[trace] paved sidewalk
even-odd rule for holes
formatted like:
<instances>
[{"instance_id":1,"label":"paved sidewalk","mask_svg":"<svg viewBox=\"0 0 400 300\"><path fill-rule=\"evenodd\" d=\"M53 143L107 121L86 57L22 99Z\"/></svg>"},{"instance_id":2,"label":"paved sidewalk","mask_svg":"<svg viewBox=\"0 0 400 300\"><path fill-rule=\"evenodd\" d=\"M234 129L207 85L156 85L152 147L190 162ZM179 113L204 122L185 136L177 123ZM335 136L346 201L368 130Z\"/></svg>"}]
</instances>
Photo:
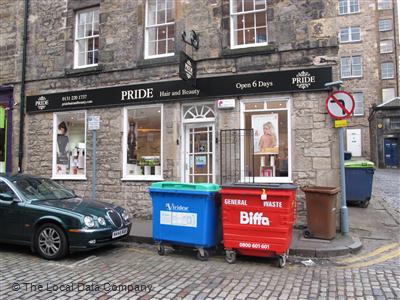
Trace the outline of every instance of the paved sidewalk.
<instances>
[{"instance_id":1,"label":"paved sidewalk","mask_svg":"<svg viewBox=\"0 0 400 300\"><path fill-rule=\"evenodd\" d=\"M362 208L355 206L349 206L350 231L348 236L343 236L339 231L333 240L329 241L317 239L307 239L303 237L301 224L294 229L290 253L292 255L307 257L316 257L320 258L338 256L357 253L364 246L367 252L370 247L376 247L391 241L398 242L399 238L398 234L400 227L399 228L398 207L400 207L398 197L399 193L396 193L400 186L400 170L387 170L377 169L374 176L372 197L368 208ZM152 236L152 220L148 220L134 219L132 232L129 241L140 242L153 243Z\"/></svg>"}]
</instances>

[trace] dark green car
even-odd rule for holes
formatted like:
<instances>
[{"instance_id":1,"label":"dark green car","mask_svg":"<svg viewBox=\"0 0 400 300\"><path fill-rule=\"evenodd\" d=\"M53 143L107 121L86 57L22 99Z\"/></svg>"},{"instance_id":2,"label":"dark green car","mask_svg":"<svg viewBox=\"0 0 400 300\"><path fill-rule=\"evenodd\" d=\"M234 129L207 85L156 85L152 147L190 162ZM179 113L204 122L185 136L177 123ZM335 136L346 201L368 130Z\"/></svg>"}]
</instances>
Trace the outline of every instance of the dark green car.
<instances>
[{"instance_id":1,"label":"dark green car","mask_svg":"<svg viewBox=\"0 0 400 300\"><path fill-rule=\"evenodd\" d=\"M11 176L0 175L0 242L28 245L42 257L48 259L59 259L63 257L70 251L91 249L112 243L128 235L131 229L131 222L127 213L123 208L105 202L86 200L77 197L73 191L64 187L57 182L44 178L20 174Z\"/></svg>"}]
</instances>

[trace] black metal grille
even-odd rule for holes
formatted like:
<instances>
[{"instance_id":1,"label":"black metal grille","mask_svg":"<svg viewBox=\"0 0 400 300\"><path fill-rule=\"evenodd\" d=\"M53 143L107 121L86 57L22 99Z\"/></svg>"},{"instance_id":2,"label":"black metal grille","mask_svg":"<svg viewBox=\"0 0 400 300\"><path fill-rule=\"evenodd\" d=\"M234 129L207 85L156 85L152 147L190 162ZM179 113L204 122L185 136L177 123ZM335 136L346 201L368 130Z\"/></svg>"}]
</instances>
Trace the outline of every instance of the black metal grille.
<instances>
[{"instance_id":1,"label":"black metal grille","mask_svg":"<svg viewBox=\"0 0 400 300\"><path fill-rule=\"evenodd\" d=\"M121 227L122 225L122 219L120 215L114 210L108 210L107 214L112 223L117 227Z\"/></svg>"},{"instance_id":2,"label":"black metal grille","mask_svg":"<svg viewBox=\"0 0 400 300\"><path fill-rule=\"evenodd\" d=\"M254 138L253 129L229 129L229 130L220 130L220 173L221 185L228 183L245 182L254 182Z\"/></svg>"}]
</instances>

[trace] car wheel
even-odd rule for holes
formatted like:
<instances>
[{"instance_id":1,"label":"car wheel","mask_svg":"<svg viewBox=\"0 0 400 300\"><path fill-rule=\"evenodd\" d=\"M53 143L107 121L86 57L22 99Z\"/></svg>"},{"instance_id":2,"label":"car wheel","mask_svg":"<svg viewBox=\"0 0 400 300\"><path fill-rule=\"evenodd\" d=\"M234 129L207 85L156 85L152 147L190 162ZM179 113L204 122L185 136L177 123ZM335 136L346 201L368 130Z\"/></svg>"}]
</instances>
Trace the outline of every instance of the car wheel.
<instances>
[{"instance_id":1,"label":"car wheel","mask_svg":"<svg viewBox=\"0 0 400 300\"><path fill-rule=\"evenodd\" d=\"M59 259L63 257L67 254L67 241L66 237L64 233L60 227L54 224L50 223L46 223L41 225L36 232L35 239L35 248L39 255L44 258L50 260L55 260Z\"/></svg>"}]
</instances>

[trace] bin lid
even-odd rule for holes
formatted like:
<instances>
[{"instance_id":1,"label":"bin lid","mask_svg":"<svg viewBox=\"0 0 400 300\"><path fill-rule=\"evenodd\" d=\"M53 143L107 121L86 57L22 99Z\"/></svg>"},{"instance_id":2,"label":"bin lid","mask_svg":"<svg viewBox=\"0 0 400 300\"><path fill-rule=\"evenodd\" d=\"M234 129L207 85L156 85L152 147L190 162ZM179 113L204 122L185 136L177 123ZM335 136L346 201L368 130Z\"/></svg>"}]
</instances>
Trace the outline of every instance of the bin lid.
<instances>
[{"instance_id":1,"label":"bin lid","mask_svg":"<svg viewBox=\"0 0 400 300\"><path fill-rule=\"evenodd\" d=\"M216 192L220 191L220 186L216 184L206 183L185 183L177 182L166 181L162 182L157 182L152 184L150 188L165 189L171 190L169 189L178 190L182 190L189 191L187 190L195 191Z\"/></svg>"},{"instance_id":2,"label":"bin lid","mask_svg":"<svg viewBox=\"0 0 400 300\"><path fill-rule=\"evenodd\" d=\"M300 189L306 193L316 193L329 194L333 195L338 193L340 190L340 188L338 187L319 186L314 186L313 185L309 186L304 186Z\"/></svg>"},{"instance_id":3,"label":"bin lid","mask_svg":"<svg viewBox=\"0 0 400 300\"><path fill-rule=\"evenodd\" d=\"M350 160L345 162L345 168L374 168L374 163L370 161L366 160Z\"/></svg>"},{"instance_id":4,"label":"bin lid","mask_svg":"<svg viewBox=\"0 0 400 300\"><path fill-rule=\"evenodd\" d=\"M236 182L238 183L225 184L221 187L224 188L243 188L247 189L251 188L258 189L265 189L272 190L270 189L283 190L293 190L297 189L297 185L288 183L264 183L266 184L258 183L250 183Z\"/></svg>"}]
</instances>

